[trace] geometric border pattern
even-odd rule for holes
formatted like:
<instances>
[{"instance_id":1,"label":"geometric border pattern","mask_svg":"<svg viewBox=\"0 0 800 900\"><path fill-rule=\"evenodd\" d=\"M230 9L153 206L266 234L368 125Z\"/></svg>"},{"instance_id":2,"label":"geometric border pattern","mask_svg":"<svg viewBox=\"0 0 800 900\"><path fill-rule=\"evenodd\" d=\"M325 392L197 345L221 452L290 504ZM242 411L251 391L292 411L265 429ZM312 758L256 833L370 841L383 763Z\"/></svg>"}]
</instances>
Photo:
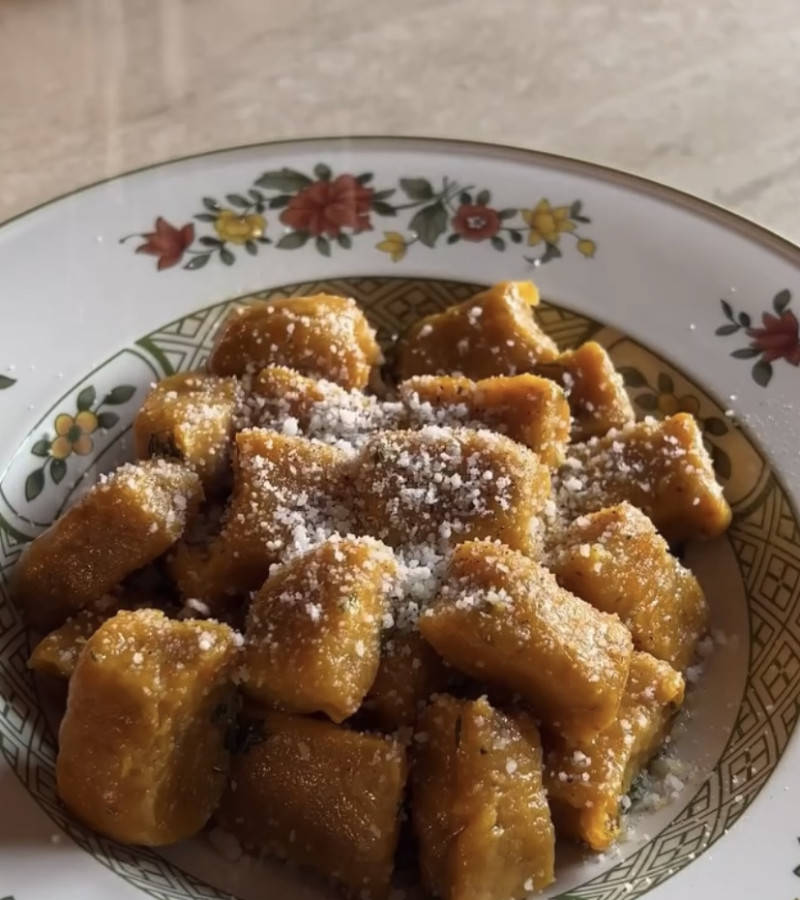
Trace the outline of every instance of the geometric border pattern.
<instances>
[{"instance_id":1,"label":"geometric border pattern","mask_svg":"<svg viewBox=\"0 0 800 900\"><path fill-rule=\"evenodd\" d=\"M662 831L630 857L577 888L559 895L559 900L632 900L664 882L716 842L737 820L764 785L780 758L796 724L800 702L800 528L784 490L764 464L757 490L736 504L729 536L735 550L748 603L751 640L750 659L744 695L729 740L715 768L687 806ZM42 712L34 681L26 666L29 649L28 636L7 594L7 576L27 538L0 517L0 753L47 814L95 859L157 900L227 900L231 897L167 862L155 851L126 847L99 836L72 821L57 801L54 779L55 743ZM364 277L288 285L257 296L274 297L322 292L355 296L384 340L406 329L416 318L470 297L480 286L461 282ZM237 300L212 306L169 324L138 341L137 347L163 375L201 366L207 356L217 324ZM563 347L574 346L596 335L603 343L615 343L595 321L543 303L536 312L541 325ZM668 363L641 347L642 353L668 371Z\"/></svg>"}]
</instances>

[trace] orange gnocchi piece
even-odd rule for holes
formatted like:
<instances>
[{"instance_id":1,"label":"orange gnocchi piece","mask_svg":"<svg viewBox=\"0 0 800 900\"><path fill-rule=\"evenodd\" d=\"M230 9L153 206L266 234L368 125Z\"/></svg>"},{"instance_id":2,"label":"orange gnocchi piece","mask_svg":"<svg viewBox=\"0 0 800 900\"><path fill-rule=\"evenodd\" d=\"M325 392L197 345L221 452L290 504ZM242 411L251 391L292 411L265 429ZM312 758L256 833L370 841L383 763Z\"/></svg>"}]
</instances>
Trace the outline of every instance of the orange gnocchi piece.
<instances>
[{"instance_id":1,"label":"orange gnocchi piece","mask_svg":"<svg viewBox=\"0 0 800 900\"><path fill-rule=\"evenodd\" d=\"M398 348L397 370L402 381L416 375L433 374L450 375L459 374L475 380L495 375L512 375L532 370L537 363L553 361L558 355L557 345L537 326L532 309L539 303L538 291L531 282L511 281L497 284L467 301L420 320L405 335Z\"/></svg>"},{"instance_id":2,"label":"orange gnocchi piece","mask_svg":"<svg viewBox=\"0 0 800 900\"><path fill-rule=\"evenodd\" d=\"M400 395L406 405L410 422L430 420L437 410L452 418L451 424L479 425L507 436L533 450L547 467L555 467L563 461L565 448L570 436L570 409L563 391L552 381L529 374L513 376L498 376L474 382L466 378L449 376L418 376L400 384Z\"/></svg>"},{"instance_id":3,"label":"orange gnocchi piece","mask_svg":"<svg viewBox=\"0 0 800 900\"><path fill-rule=\"evenodd\" d=\"M364 532L375 535L392 546L403 544L447 545L468 539L495 538L522 552L533 552L536 538L531 524L550 495L550 472L531 451L504 436L485 431L431 427L414 432L381 432L367 441L355 464L352 503L357 525Z\"/></svg>"},{"instance_id":4,"label":"orange gnocchi piece","mask_svg":"<svg viewBox=\"0 0 800 900\"><path fill-rule=\"evenodd\" d=\"M364 388L368 383L372 367L380 362L381 354L372 329L363 313L353 299L322 294L312 296L283 298L267 301L257 300L235 309L223 323L208 360L208 368L211 373L223 376L253 374L268 366L286 366L310 377L325 379L347 388Z\"/></svg>"},{"instance_id":5,"label":"orange gnocchi piece","mask_svg":"<svg viewBox=\"0 0 800 900\"><path fill-rule=\"evenodd\" d=\"M696 578L671 555L667 544L644 513L627 503L578 518L564 533L552 555L550 567L563 587L605 612L617 614L630 629L636 648L647 652L681 670L688 666L707 623L708 612L703 592Z\"/></svg>"},{"instance_id":6,"label":"orange gnocchi piece","mask_svg":"<svg viewBox=\"0 0 800 900\"><path fill-rule=\"evenodd\" d=\"M702 434L695 419L690 414L681 413L659 420L648 418L607 435L572 447L560 481L559 502L573 516L626 502L642 509L669 543L717 537L727 529L731 520L731 510L716 479L711 459L703 443Z\"/></svg>"},{"instance_id":7,"label":"orange gnocchi piece","mask_svg":"<svg viewBox=\"0 0 800 900\"><path fill-rule=\"evenodd\" d=\"M194 515L203 497L203 491L197 474L182 464L158 459L123 466L93 486L84 496L26 548L14 571L12 591L22 606L31 625L42 630L52 630L83 609L96 609L106 595L128 575L165 553L182 535L187 523Z\"/></svg>"},{"instance_id":8,"label":"orange gnocchi piece","mask_svg":"<svg viewBox=\"0 0 800 900\"><path fill-rule=\"evenodd\" d=\"M633 649L630 633L617 617L600 612L560 587L550 572L529 558L502 545L483 541L473 541L457 546L449 562L447 577L434 603L419 618L420 633L449 664L473 678L517 694L526 700L545 723L565 734L576 737L595 735L614 720L623 694Z\"/></svg>"}]
</instances>

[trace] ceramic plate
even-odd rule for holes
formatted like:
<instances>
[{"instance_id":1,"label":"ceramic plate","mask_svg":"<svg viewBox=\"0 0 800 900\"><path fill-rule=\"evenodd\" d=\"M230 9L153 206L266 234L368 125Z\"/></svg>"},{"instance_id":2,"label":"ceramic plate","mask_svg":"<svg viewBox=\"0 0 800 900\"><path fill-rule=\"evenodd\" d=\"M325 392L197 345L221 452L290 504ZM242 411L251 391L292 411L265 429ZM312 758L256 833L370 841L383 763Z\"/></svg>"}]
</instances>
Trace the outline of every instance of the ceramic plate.
<instances>
[{"instance_id":1,"label":"ceramic plate","mask_svg":"<svg viewBox=\"0 0 800 900\"><path fill-rule=\"evenodd\" d=\"M54 518L86 481L128 455L127 436L132 417L153 379L202 364L219 321L239 298L326 290L355 296L387 339L416 319L497 280L534 278L547 301L540 320L564 348L591 337L605 344L622 370L639 413L659 416L686 409L697 416L736 518L726 539L691 549L691 560L711 600L715 644L676 731L676 754L686 765L670 803L655 811L634 810L627 840L601 858L560 849L557 884L545 896L589 900L706 898L791 900L800 894L800 747L793 735L800 701L800 349L800 249L740 219L674 191L585 163L505 148L421 140L359 139L270 144L216 153L149 168L82 190L8 222L0 231L0 464L0 572L6 577L24 544ZM282 867L227 859L201 838L159 853L120 846L78 826L59 806L54 792L54 731L26 666L29 638L3 586L0 606L0 897L16 900L137 898L326 897L320 881Z\"/></svg>"}]
</instances>

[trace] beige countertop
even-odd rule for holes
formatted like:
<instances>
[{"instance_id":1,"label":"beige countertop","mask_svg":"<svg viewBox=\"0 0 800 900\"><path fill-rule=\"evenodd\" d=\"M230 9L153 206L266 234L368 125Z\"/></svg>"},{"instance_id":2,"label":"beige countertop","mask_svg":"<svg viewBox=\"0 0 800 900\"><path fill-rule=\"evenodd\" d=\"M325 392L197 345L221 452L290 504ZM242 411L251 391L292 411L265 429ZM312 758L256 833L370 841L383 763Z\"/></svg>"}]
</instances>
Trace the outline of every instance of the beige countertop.
<instances>
[{"instance_id":1,"label":"beige countertop","mask_svg":"<svg viewBox=\"0 0 800 900\"><path fill-rule=\"evenodd\" d=\"M491 140L583 157L650 176L729 206L800 241L800 11L797 0L459 0L0 0L0 220L77 186L159 160L221 147L287 137L352 134L417 134Z\"/></svg>"}]
</instances>

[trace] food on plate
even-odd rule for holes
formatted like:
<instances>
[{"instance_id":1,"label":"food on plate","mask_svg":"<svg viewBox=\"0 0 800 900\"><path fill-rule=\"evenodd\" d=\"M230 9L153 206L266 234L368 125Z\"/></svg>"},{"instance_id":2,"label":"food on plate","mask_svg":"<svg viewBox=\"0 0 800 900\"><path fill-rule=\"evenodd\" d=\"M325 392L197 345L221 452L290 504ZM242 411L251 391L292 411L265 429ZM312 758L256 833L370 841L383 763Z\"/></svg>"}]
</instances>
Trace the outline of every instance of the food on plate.
<instances>
[{"instance_id":1,"label":"food on plate","mask_svg":"<svg viewBox=\"0 0 800 900\"><path fill-rule=\"evenodd\" d=\"M170 844L194 834L205 825L218 804L226 783L229 755L225 745L226 732L235 713L236 693L233 678L238 659L240 641L228 626L215 622L173 621L157 610L122 611L99 627L84 646L70 681L67 707L60 729L56 772L59 797L77 818L104 834L122 842L152 846Z\"/></svg>"},{"instance_id":2,"label":"food on plate","mask_svg":"<svg viewBox=\"0 0 800 900\"><path fill-rule=\"evenodd\" d=\"M102 612L90 610L81 610L62 625L50 632L38 642L31 653L28 663L30 669L62 679L71 678L83 647L94 633L109 616Z\"/></svg>"},{"instance_id":3,"label":"food on plate","mask_svg":"<svg viewBox=\"0 0 800 900\"><path fill-rule=\"evenodd\" d=\"M573 440L580 441L607 434L612 429L621 428L635 420L634 410L622 377L616 370L606 350L596 342L589 341L572 350L563 351L554 362L537 365L536 371L543 376L553 379L562 386L568 398L573 419L572 432Z\"/></svg>"},{"instance_id":4,"label":"food on plate","mask_svg":"<svg viewBox=\"0 0 800 900\"><path fill-rule=\"evenodd\" d=\"M731 522L731 512L715 475L710 457L703 444L701 428L689 413L678 413L659 421L650 417L572 447L560 480L559 501L570 507L573 514L594 511L627 501L645 512L662 535L671 544L716 537L725 532Z\"/></svg>"},{"instance_id":5,"label":"food on plate","mask_svg":"<svg viewBox=\"0 0 800 900\"><path fill-rule=\"evenodd\" d=\"M474 382L464 377L444 376L417 376L399 385L400 398L405 402L411 418L427 419L430 415L427 406L454 415L460 413L466 424L476 427L481 425L505 435L534 451L545 465L553 468L562 462L570 432L570 411L564 392L553 381L529 374L487 378Z\"/></svg>"},{"instance_id":6,"label":"food on plate","mask_svg":"<svg viewBox=\"0 0 800 900\"><path fill-rule=\"evenodd\" d=\"M171 564L180 592L187 599L199 599L221 614L227 606L241 602L246 595L262 585L272 565L281 559L287 546L302 532L310 541L318 529L329 528L336 518L344 489L348 459L339 449L296 435L287 435L262 429L246 429L236 434L233 464L233 488L220 532L203 545L183 543L176 548Z\"/></svg>"},{"instance_id":7,"label":"food on plate","mask_svg":"<svg viewBox=\"0 0 800 900\"><path fill-rule=\"evenodd\" d=\"M276 712L249 713L242 723L247 750L235 754L228 786L216 815L216 821L246 847L316 868L345 887L353 897L380 900L389 894L395 852L400 830L400 812L408 770L406 749L393 738L359 733L328 722Z\"/></svg>"},{"instance_id":8,"label":"food on plate","mask_svg":"<svg viewBox=\"0 0 800 900\"><path fill-rule=\"evenodd\" d=\"M604 612L617 614L630 631L636 648L667 662L680 671L691 663L697 643L707 626L707 606L703 592L695 576L670 554L668 545L645 514L626 502L577 518L564 532L551 558L550 568L562 586Z\"/></svg>"},{"instance_id":9,"label":"food on plate","mask_svg":"<svg viewBox=\"0 0 800 900\"><path fill-rule=\"evenodd\" d=\"M539 563L503 545L485 541L470 541L457 545L450 559L446 577L434 603L421 616L419 625L422 635L449 664L482 682L511 690L530 704L544 722L569 736L584 737L597 733L615 720L627 678L632 652L631 634L618 617L600 612L560 587L552 574Z\"/></svg>"},{"instance_id":10,"label":"food on plate","mask_svg":"<svg viewBox=\"0 0 800 900\"><path fill-rule=\"evenodd\" d=\"M174 374L157 383L150 392L134 420L133 428L136 453L142 460L154 456L164 456L182 460L193 468L199 476L206 492L217 492L225 489L230 471L230 456L234 432L234 416L240 403L241 387L236 378L221 378L197 372Z\"/></svg>"},{"instance_id":11,"label":"food on plate","mask_svg":"<svg viewBox=\"0 0 800 900\"><path fill-rule=\"evenodd\" d=\"M254 374L268 365L285 365L311 377L322 378L348 388L362 389L367 385L372 367L380 361L381 355L374 333L363 313L352 299L321 294L315 296L256 301L240 307L223 324L208 360L208 369L213 374L224 376Z\"/></svg>"},{"instance_id":12,"label":"food on plate","mask_svg":"<svg viewBox=\"0 0 800 900\"><path fill-rule=\"evenodd\" d=\"M26 548L14 571L12 590L32 626L44 630L54 629L78 612L102 605L104 596L130 574L161 556L180 538L204 496L198 474L184 464L159 459L126 464L107 477L103 476L84 496Z\"/></svg>"},{"instance_id":13,"label":"food on plate","mask_svg":"<svg viewBox=\"0 0 800 900\"><path fill-rule=\"evenodd\" d=\"M684 700L684 679L667 664L641 652L633 654L628 681L616 719L601 732L588 739L571 742L556 734L548 736L544 767L544 780L557 832L586 842L595 851L606 850L618 835L624 800L634 778L660 748L674 714Z\"/></svg>"},{"instance_id":14,"label":"food on plate","mask_svg":"<svg viewBox=\"0 0 800 900\"><path fill-rule=\"evenodd\" d=\"M397 566L389 548L371 538L342 538L335 536L292 560L268 577L249 605L245 633L242 686L246 694L268 706L295 713L323 712L337 724L357 712L376 677L379 666L384 615L388 608L387 599Z\"/></svg>"},{"instance_id":15,"label":"food on plate","mask_svg":"<svg viewBox=\"0 0 800 900\"><path fill-rule=\"evenodd\" d=\"M609 354L595 342L560 350L535 321L538 292L530 282L505 282L417 323L398 343L393 378L374 379L382 358L373 328L352 300L324 295L248 303L222 323L205 370L169 376L153 386L133 424L138 463L127 464L94 485L26 550L13 576L13 591L39 636L28 665L69 684L57 761L58 795L80 821L121 842L159 846L199 833L209 822L247 849L315 868L356 900L388 897L402 821L410 823L424 887L441 900L517 900L553 882L556 836L605 851L618 837L631 783L663 748L684 693L684 676L708 627L707 603L696 577L671 554L675 544L720 535L731 518L696 421L686 414L638 422Z\"/></svg>"},{"instance_id":16,"label":"food on plate","mask_svg":"<svg viewBox=\"0 0 800 900\"><path fill-rule=\"evenodd\" d=\"M447 900L472 900L476 898L523 898L554 881L555 836L542 779L542 751L539 732L533 719L527 712L499 712L484 698L472 701L439 694L422 714L413 753L412 782L412 815L419 842L420 867L424 886L432 895Z\"/></svg>"},{"instance_id":17,"label":"food on plate","mask_svg":"<svg viewBox=\"0 0 800 900\"><path fill-rule=\"evenodd\" d=\"M516 550L532 551L536 538L530 523L550 496L550 473L533 452L507 437L486 431L429 426L419 431L393 431L376 434L365 443L355 463L352 502L356 527L392 545L431 545L484 538L497 538Z\"/></svg>"},{"instance_id":18,"label":"food on plate","mask_svg":"<svg viewBox=\"0 0 800 900\"><path fill-rule=\"evenodd\" d=\"M413 729L418 716L431 696L446 689L451 678L448 668L442 659L422 637L418 630L404 630L400 627L386 631L381 649L379 667L371 688L364 702L364 707L370 721L374 722L383 732L394 733L404 729Z\"/></svg>"},{"instance_id":19,"label":"food on plate","mask_svg":"<svg viewBox=\"0 0 800 900\"><path fill-rule=\"evenodd\" d=\"M398 373L403 380L416 375L461 375L474 379L532 371L536 364L555 360L558 356L558 346L541 329L535 320L533 309L539 302L539 292L531 282L510 281L500 283L464 302L424 318L411 327L398 346Z\"/></svg>"}]
</instances>

